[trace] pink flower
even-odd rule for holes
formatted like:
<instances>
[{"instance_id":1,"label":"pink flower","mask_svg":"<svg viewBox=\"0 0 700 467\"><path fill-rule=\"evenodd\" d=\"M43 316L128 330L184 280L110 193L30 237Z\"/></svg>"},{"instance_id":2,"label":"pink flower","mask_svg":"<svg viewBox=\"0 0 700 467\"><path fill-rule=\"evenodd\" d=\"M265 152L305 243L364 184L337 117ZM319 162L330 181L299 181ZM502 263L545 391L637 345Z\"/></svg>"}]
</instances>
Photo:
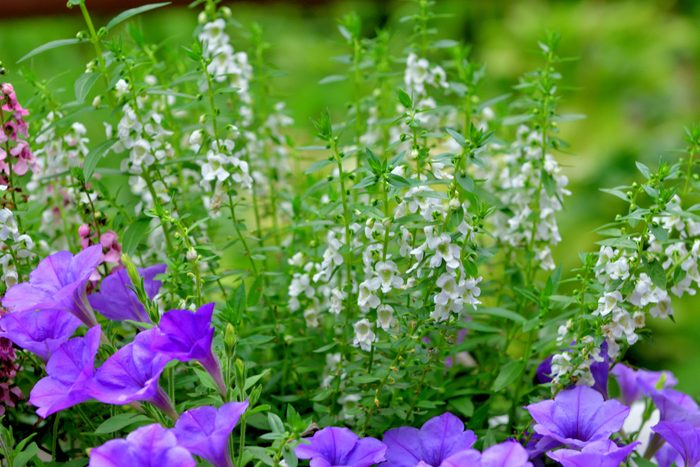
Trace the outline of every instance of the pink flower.
<instances>
[{"instance_id":1,"label":"pink flower","mask_svg":"<svg viewBox=\"0 0 700 467\"><path fill-rule=\"evenodd\" d=\"M110 263L119 264L121 260L122 247L119 243L117 234L112 231L107 231L100 236L100 243L103 247L104 261Z\"/></svg>"},{"instance_id":2,"label":"pink flower","mask_svg":"<svg viewBox=\"0 0 700 467\"><path fill-rule=\"evenodd\" d=\"M14 173L21 176L25 174L30 167L34 165L35 161L34 155L31 151L27 142L20 140L16 146L10 151L12 156L17 159L12 163Z\"/></svg>"}]
</instances>

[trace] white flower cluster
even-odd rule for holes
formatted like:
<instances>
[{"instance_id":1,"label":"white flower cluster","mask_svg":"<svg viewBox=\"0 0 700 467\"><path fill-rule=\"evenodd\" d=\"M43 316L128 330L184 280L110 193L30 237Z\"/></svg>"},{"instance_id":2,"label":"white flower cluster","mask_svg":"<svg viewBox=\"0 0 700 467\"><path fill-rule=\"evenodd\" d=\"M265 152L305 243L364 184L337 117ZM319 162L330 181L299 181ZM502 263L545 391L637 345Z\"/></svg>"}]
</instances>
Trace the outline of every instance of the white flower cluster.
<instances>
[{"instance_id":1,"label":"white flower cluster","mask_svg":"<svg viewBox=\"0 0 700 467\"><path fill-rule=\"evenodd\" d=\"M413 259L413 265L406 271L408 287L411 287L419 281L429 279L434 281L439 291L431 298L435 306L431 314L432 318L439 321L446 320L451 313L461 315L466 305L476 307L479 303L481 277L470 277L465 270L462 258L464 248L474 237L473 229L466 220L469 215L467 203L461 204L456 199L448 200L445 196L424 185L409 189L394 212L396 218L411 214L419 214L428 222L438 221L438 225L428 225L423 228L423 242L417 246L410 248L409 254ZM453 233L443 227L452 210L461 212L463 218ZM410 232L403 232L406 242L410 237Z\"/></svg>"},{"instance_id":2,"label":"white flower cluster","mask_svg":"<svg viewBox=\"0 0 700 467\"><path fill-rule=\"evenodd\" d=\"M700 224L694 215L682 210L679 196L674 196L652 221L659 228L641 237L636 237L631 241L645 246L643 258L633 246L618 247L604 246L600 248L595 269L596 278L602 289L593 315L601 318L602 332L606 339L608 355L614 359L620 353L620 344L634 345L639 339L638 331L645 326L647 313L655 318L665 319L673 314L670 292L677 297L696 294L700 285L700 274L697 261L700 248ZM565 351L554 357L558 364L551 367L556 381L566 374L580 377L587 373L590 362L573 366L571 353ZM577 339L585 343L590 336L580 337L573 335L573 326L570 322L560 327L558 341L563 346Z\"/></svg>"},{"instance_id":3,"label":"white flower cluster","mask_svg":"<svg viewBox=\"0 0 700 467\"><path fill-rule=\"evenodd\" d=\"M118 124L117 133L118 142L111 149L116 152L128 151L129 158L122 160L121 170L125 173L141 174L145 168L162 161L173 156L174 150L169 140L173 133L162 126L164 116L162 110L163 103L158 99L152 100L145 96L139 96L134 100L135 106L131 103L127 103L122 107L123 115ZM108 130L108 138L112 131Z\"/></svg>"},{"instance_id":4,"label":"white flower cluster","mask_svg":"<svg viewBox=\"0 0 700 467\"><path fill-rule=\"evenodd\" d=\"M20 233L18 227L14 214L8 208L1 208L0 213L0 278L9 288L18 282L18 275L15 262L16 260L29 257L33 255L34 242L29 235Z\"/></svg>"},{"instance_id":5,"label":"white flower cluster","mask_svg":"<svg viewBox=\"0 0 700 467\"><path fill-rule=\"evenodd\" d=\"M219 18L204 25L202 31L199 35L199 40L203 43L205 57L211 60L206 70L216 81L221 82L228 81L237 91L242 104L239 111L243 126L247 127L252 121L253 117L250 105L252 101L250 93L250 83L252 79L253 69L249 63L247 54L241 51L235 52L230 42L230 38L226 32L226 23L223 18Z\"/></svg>"},{"instance_id":6,"label":"white flower cluster","mask_svg":"<svg viewBox=\"0 0 700 467\"><path fill-rule=\"evenodd\" d=\"M493 234L501 242L516 248L532 248L537 262L543 270L551 270L555 268L550 247L562 241L555 216L562 208L562 199L571 193L566 189L569 180L562 172L555 158L542 150L542 134L531 130L525 126L518 128L518 138L504 154L486 158L484 168L477 171L477 176L485 180L486 187L496 195L509 212L498 211L491 217L493 224Z\"/></svg>"},{"instance_id":7,"label":"white flower cluster","mask_svg":"<svg viewBox=\"0 0 700 467\"><path fill-rule=\"evenodd\" d=\"M75 209L68 209L65 207L89 203L85 193L77 195L73 186L60 176L74 167L81 167L88 153L89 140L86 136L87 130L81 122L75 122L65 129L55 123L63 117L61 113L50 111L42 121L41 128L35 140L36 165L32 173L32 177L27 186L30 201L53 208L43 211L41 229L49 235L53 235L62 230L63 223L80 224L80 218Z\"/></svg>"}]
</instances>

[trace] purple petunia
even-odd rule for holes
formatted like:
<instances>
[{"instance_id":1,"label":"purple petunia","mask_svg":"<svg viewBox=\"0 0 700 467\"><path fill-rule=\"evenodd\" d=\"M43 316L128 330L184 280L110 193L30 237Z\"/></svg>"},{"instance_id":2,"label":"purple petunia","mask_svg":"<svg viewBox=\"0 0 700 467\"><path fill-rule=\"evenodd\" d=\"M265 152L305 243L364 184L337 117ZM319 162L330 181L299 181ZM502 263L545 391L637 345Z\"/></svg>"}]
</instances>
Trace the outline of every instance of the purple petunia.
<instances>
[{"instance_id":1,"label":"purple petunia","mask_svg":"<svg viewBox=\"0 0 700 467\"><path fill-rule=\"evenodd\" d=\"M466 450L450 457L441 464L442 467L462 467L466 466L479 467L532 467L533 464L528 460L528 453L522 445L515 441L505 441L505 442L494 445L484 450L483 454L473 449Z\"/></svg>"},{"instance_id":2,"label":"purple petunia","mask_svg":"<svg viewBox=\"0 0 700 467\"><path fill-rule=\"evenodd\" d=\"M626 405L630 405L644 395L649 395L649 388L655 388L660 382L663 388L669 388L676 385L677 381L673 374L667 371L659 372L654 372L641 369L635 370L619 362L611 371L615 377L620 388L622 402Z\"/></svg>"},{"instance_id":3,"label":"purple petunia","mask_svg":"<svg viewBox=\"0 0 700 467\"><path fill-rule=\"evenodd\" d=\"M582 448L593 441L607 440L611 434L619 430L622 426L629 412L629 408L614 400L605 401L599 392L589 387L579 386L561 392L552 400L547 400L532 404L526 407L535 421L534 431L543 436L538 445L565 445L569 447Z\"/></svg>"},{"instance_id":4,"label":"purple petunia","mask_svg":"<svg viewBox=\"0 0 700 467\"><path fill-rule=\"evenodd\" d=\"M150 402L175 420L177 415L169 398L158 384L158 380L166 365L172 359L168 356L153 350L150 345L151 331L139 333L132 343L127 344L105 361L101 367L97 370L93 379L91 391L94 398L101 402L109 404L122 405L137 401L145 401Z\"/></svg>"},{"instance_id":5,"label":"purple petunia","mask_svg":"<svg viewBox=\"0 0 700 467\"><path fill-rule=\"evenodd\" d=\"M224 382L219 363L212 351L212 345L214 330L211 322L214 309L214 302L202 306L195 313L188 310L171 310L163 315L157 328L153 330L153 348L158 351L183 362L195 360L201 364L213 378L222 394L226 394L226 386Z\"/></svg>"},{"instance_id":6,"label":"purple petunia","mask_svg":"<svg viewBox=\"0 0 700 467\"><path fill-rule=\"evenodd\" d=\"M99 292L91 294L88 298L92 307L110 320L130 320L142 322L151 322L143 304L139 300L133 289L133 285L125 268L120 268L102 280ZM144 289L149 299L154 299L163 284L154 277L165 272L166 268L165 264L157 264L143 269L138 269L138 273L143 279Z\"/></svg>"},{"instance_id":7,"label":"purple petunia","mask_svg":"<svg viewBox=\"0 0 700 467\"><path fill-rule=\"evenodd\" d=\"M661 390L649 389L651 397L660 413L660 421L671 421L676 422L685 421L700 425L700 409L695 401L689 395L673 389L665 389Z\"/></svg>"},{"instance_id":8,"label":"purple petunia","mask_svg":"<svg viewBox=\"0 0 700 467\"><path fill-rule=\"evenodd\" d=\"M59 310L71 313L90 328L97 324L94 313L88 302L86 294L86 286L89 279L103 259L102 246L96 245L84 250L74 256L69 251L60 251L42 260L34 271L30 273L30 280L16 285L9 289L2 300L2 305L13 312L28 311L36 311Z\"/></svg>"},{"instance_id":9,"label":"purple petunia","mask_svg":"<svg viewBox=\"0 0 700 467\"><path fill-rule=\"evenodd\" d=\"M419 464L423 466L444 467L452 465L448 462L454 462L457 457L463 457L465 451L469 450L476 441L476 436L471 430L465 430L463 422L453 414L448 412L429 420L422 426L420 430L412 427L402 427L390 430L385 433L383 440L387 447L386 456L387 461L382 467L413 467Z\"/></svg>"},{"instance_id":10,"label":"purple petunia","mask_svg":"<svg viewBox=\"0 0 700 467\"><path fill-rule=\"evenodd\" d=\"M694 467L700 463L700 427L689 422L684 421L678 422L671 422L663 421L652 427L652 430L659 435L679 453L687 467Z\"/></svg>"},{"instance_id":11,"label":"purple petunia","mask_svg":"<svg viewBox=\"0 0 700 467\"><path fill-rule=\"evenodd\" d=\"M680 455L677 450L668 443L664 443L655 454L654 457L659 467L670 467L674 465L674 463L678 463Z\"/></svg>"},{"instance_id":12,"label":"purple petunia","mask_svg":"<svg viewBox=\"0 0 700 467\"><path fill-rule=\"evenodd\" d=\"M315 433L311 438L306 438L295 449L296 456L300 459L311 459L311 465L315 467L367 467L385 460L385 454L387 447L377 439L369 437L361 439L349 429L337 427L327 427Z\"/></svg>"},{"instance_id":13,"label":"purple petunia","mask_svg":"<svg viewBox=\"0 0 700 467\"><path fill-rule=\"evenodd\" d=\"M125 466L138 467L194 467L196 464L190 452L178 444L175 436L171 431L155 423L138 429L131 433L124 439L111 440L100 446L90 451L89 467L121 467Z\"/></svg>"},{"instance_id":14,"label":"purple petunia","mask_svg":"<svg viewBox=\"0 0 700 467\"><path fill-rule=\"evenodd\" d=\"M5 314L0 320L0 337L4 337L12 341L18 346L34 353L47 362L54 351L55 351L70 338L81 323L76 317L61 310L55 310L39 311L27 310Z\"/></svg>"},{"instance_id":15,"label":"purple petunia","mask_svg":"<svg viewBox=\"0 0 700 467\"><path fill-rule=\"evenodd\" d=\"M186 448L192 453L199 456L208 461L216 467L232 467L233 463L230 456L228 442L232 432L242 415L248 407L248 401L226 403L218 409L210 406L199 407L185 412L181 415L175 425L173 431L177 438L180 445Z\"/></svg>"},{"instance_id":16,"label":"purple petunia","mask_svg":"<svg viewBox=\"0 0 700 467\"><path fill-rule=\"evenodd\" d=\"M564 467L588 467L592 466L603 467L618 467L630 454L639 443L637 442L624 446L620 447L610 440L603 440L593 442L587 445L580 450L562 449L555 451L551 451L547 453L550 458L560 463Z\"/></svg>"},{"instance_id":17,"label":"purple petunia","mask_svg":"<svg viewBox=\"0 0 700 467\"><path fill-rule=\"evenodd\" d=\"M95 326L88 331L85 337L74 338L66 342L52 355L47 364L46 369L48 375L36 383L31 392L30 402L38 408L36 413L44 419L52 414L91 399L89 384L94 374L94 362L100 342L101 330L99 326Z\"/></svg>"}]
</instances>

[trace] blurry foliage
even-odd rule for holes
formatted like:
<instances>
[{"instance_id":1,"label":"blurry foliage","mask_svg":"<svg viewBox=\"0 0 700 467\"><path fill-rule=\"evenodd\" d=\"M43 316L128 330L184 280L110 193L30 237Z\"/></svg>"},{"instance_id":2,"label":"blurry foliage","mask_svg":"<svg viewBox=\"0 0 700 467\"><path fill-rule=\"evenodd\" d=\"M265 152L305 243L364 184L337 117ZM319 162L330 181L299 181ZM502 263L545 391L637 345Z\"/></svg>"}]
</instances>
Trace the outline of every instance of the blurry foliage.
<instances>
[{"instance_id":1,"label":"blurry foliage","mask_svg":"<svg viewBox=\"0 0 700 467\"><path fill-rule=\"evenodd\" d=\"M632 182L637 176L634 164L636 158L650 165L679 156L668 148L682 148L682 127L698 120L700 105L700 2L664 0L652 1L496 1L440 0L437 11L451 15L441 21L440 37L462 37L473 45L474 57L485 64L489 87L482 90L487 98L510 92L509 86L525 71L532 68L537 52L530 47L548 29L562 34L561 50L573 59L561 65L565 83L563 111L587 115L585 119L562 126L562 137L570 143L569 154L561 159L572 182L572 195L560 220L563 241L554 255L567 271L580 263L574 252L595 250L596 237L592 230L613 218L623 203L597 189ZM404 35L410 32L397 22L410 8L409 2L373 1L340 1L310 8L287 2L258 4L238 2L233 5L234 16L242 24L259 23L272 46L269 57L281 72L277 86L297 123L295 139L303 145L311 140L309 119L326 109L338 111L352 93L350 82L334 82L321 87L307 85L338 72L344 65L324 58L344 53L345 47L332 19L355 10L365 19L365 35L387 25ZM64 17L0 20L0 55L11 76L21 70L30 80L35 72L41 80L50 77L49 86L72 96L72 84L93 54L88 45L53 50L27 62L20 70L13 64L32 48L54 39L70 38L83 25L78 11L68 11ZM696 378L700 362L700 300L694 299L676 306L676 323L655 321L653 337L632 349L631 362L651 368L667 368L677 373L681 390L700 394L700 379ZM176 47L188 40L196 18L189 12L170 8L140 19L148 41ZM33 91L24 80L17 80L17 92L25 96ZM236 47L246 49L246 31L241 29ZM101 131L99 122L92 122L91 131Z\"/></svg>"}]
</instances>

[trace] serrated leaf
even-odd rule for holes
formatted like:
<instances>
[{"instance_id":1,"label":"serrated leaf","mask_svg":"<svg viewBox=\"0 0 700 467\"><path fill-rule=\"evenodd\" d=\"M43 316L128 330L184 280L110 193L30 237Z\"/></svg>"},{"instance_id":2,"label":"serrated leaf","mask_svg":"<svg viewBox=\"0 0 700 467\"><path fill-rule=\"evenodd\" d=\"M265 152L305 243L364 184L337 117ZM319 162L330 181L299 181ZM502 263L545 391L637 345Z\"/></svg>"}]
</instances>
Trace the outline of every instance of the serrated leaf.
<instances>
[{"instance_id":1,"label":"serrated leaf","mask_svg":"<svg viewBox=\"0 0 700 467\"><path fill-rule=\"evenodd\" d=\"M162 2L160 3L150 4L126 10L118 15L108 22L105 28L109 30L132 17L168 5L172 2Z\"/></svg>"},{"instance_id":2,"label":"serrated leaf","mask_svg":"<svg viewBox=\"0 0 700 467\"><path fill-rule=\"evenodd\" d=\"M34 49L19 59L16 63L20 63L49 50L64 46L76 44L83 42L85 42L77 38L73 38L69 39L62 39L51 41L40 46Z\"/></svg>"},{"instance_id":3,"label":"serrated leaf","mask_svg":"<svg viewBox=\"0 0 700 467\"><path fill-rule=\"evenodd\" d=\"M518 361L512 361L503 366L495 380L493 386L493 391L499 392L517 380L521 375L525 367L524 361L516 360Z\"/></svg>"},{"instance_id":4,"label":"serrated leaf","mask_svg":"<svg viewBox=\"0 0 700 467\"><path fill-rule=\"evenodd\" d=\"M100 160L117 141L118 140L113 138L102 143L90 151L86 157L83 166L83 173L86 182L90 180Z\"/></svg>"}]
</instances>

